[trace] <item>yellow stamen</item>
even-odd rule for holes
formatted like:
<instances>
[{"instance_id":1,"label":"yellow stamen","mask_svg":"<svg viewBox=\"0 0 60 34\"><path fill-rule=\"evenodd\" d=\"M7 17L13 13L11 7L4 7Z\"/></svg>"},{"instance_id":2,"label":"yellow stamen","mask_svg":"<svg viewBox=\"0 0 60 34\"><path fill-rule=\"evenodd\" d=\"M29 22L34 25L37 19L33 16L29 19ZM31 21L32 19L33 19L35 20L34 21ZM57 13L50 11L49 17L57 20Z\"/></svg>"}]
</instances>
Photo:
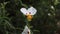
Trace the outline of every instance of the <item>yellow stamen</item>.
<instances>
[{"instance_id":1,"label":"yellow stamen","mask_svg":"<svg viewBox=\"0 0 60 34\"><path fill-rule=\"evenodd\" d=\"M27 16L27 20L30 21L31 21L33 17L31 16L33 15L25 15Z\"/></svg>"}]
</instances>

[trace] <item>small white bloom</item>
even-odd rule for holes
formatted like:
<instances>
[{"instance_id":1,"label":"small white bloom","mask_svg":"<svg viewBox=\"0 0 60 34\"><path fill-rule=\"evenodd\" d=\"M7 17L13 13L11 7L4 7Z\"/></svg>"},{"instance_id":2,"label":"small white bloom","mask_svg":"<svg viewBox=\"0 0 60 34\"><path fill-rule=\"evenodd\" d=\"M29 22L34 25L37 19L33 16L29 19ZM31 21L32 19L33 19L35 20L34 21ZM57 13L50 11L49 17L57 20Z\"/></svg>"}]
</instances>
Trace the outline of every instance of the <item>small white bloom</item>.
<instances>
[{"instance_id":1,"label":"small white bloom","mask_svg":"<svg viewBox=\"0 0 60 34\"><path fill-rule=\"evenodd\" d=\"M60 28L60 21L57 22L57 27Z\"/></svg>"},{"instance_id":2,"label":"small white bloom","mask_svg":"<svg viewBox=\"0 0 60 34\"><path fill-rule=\"evenodd\" d=\"M26 27L25 25L25 28L23 32L21 33L24 34L30 34L30 30L27 25Z\"/></svg>"},{"instance_id":3,"label":"small white bloom","mask_svg":"<svg viewBox=\"0 0 60 34\"><path fill-rule=\"evenodd\" d=\"M50 12L49 14L48 12L48 16L51 16Z\"/></svg>"},{"instance_id":4,"label":"small white bloom","mask_svg":"<svg viewBox=\"0 0 60 34\"><path fill-rule=\"evenodd\" d=\"M54 10L54 6L50 6L52 7L50 8Z\"/></svg>"},{"instance_id":5,"label":"small white bloom","mask_svg":"<svg viewBox=\"0 0 60 34\"><path fill-rule=\"evenodd\" d=\"M25 8L21 8L20 11L25 15L30 14L31 15L35 15L37 11L35 8L31 7L27 9Z\"/></svg>"}]
</instances>

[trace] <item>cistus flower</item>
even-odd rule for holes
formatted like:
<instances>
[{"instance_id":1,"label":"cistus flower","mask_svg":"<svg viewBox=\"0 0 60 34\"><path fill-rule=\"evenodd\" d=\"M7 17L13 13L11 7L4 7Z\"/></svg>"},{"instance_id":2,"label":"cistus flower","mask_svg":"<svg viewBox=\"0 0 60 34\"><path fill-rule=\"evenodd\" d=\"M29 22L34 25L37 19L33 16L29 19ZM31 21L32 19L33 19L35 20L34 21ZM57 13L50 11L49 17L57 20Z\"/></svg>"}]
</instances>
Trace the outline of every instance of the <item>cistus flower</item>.
<instances>
[{"instance_id":1,"label":"cistus flower","mask_svg":"<svg viewBox=\"0 0 60 34\"><path fill-rule=\"evenodd\" d=\"M37 11L37 10L31 6L31 7L27 9L25 8L21 8L20 10L23 14L27 16L27 20L30 21L32 20L34 14L35 15Z\"/></svg>"},{"instance_id":2,"label":"cistus flower","mask_svg":"<svg viewBox=\"0 0 60 34\"><path fill-rule=\"evenodd\" d=\"M31 33L29 28L27 27L29 26L25 26L25 28L22 33L23 34L30 34Z\"/></svg>"}]
</instances>

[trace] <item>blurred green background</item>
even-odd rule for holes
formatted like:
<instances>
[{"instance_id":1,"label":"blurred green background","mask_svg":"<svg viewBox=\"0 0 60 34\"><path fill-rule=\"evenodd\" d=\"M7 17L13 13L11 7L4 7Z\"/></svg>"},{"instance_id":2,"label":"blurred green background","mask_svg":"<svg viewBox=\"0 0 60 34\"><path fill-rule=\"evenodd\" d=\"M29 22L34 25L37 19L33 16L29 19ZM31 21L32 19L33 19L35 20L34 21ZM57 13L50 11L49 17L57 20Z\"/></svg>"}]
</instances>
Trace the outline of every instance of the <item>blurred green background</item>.
<instances>
[{"instance_id":1,"label":"blurred green background","mask_svg":"<svg viewBox=\"0 0 60 34\"><path fill-rule=\"evenodd\" d=\"M33 33L34 34L59 34L60 32L60 0L0 0L0 34L21 34L24 28L24 27L26 24L24 15L20 12L20 9L23 7L27 8L31 6L32 6L37 9L37 12L35 16L34 14L34 17L30 23L29 23L31 27L32 25L31 29Z\"/></svg>"}]
</instances>

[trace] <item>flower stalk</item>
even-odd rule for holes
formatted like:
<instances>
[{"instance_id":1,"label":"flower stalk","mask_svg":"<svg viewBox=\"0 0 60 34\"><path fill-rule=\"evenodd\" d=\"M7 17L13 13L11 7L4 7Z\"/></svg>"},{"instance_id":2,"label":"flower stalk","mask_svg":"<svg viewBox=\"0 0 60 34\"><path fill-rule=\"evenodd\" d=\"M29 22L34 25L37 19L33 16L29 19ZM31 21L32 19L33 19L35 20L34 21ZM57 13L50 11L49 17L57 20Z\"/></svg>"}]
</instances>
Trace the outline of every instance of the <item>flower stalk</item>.
<instances>
[{"instance_id":1,"label":"flower stalk","mask_svg":"<svg viewBox=\"0 0 60 34\"><path fill-rule=\"evenodd\" d=\"M32 21L33 15L35 15L37 11L35 8L31 7L27 9L25 8L21 8L20 10L26 17L26 25L24 31L23 30L22 34L31 34L30 27L28 26L30 26L29 22Z\"/></svg>"}]
</instances>

